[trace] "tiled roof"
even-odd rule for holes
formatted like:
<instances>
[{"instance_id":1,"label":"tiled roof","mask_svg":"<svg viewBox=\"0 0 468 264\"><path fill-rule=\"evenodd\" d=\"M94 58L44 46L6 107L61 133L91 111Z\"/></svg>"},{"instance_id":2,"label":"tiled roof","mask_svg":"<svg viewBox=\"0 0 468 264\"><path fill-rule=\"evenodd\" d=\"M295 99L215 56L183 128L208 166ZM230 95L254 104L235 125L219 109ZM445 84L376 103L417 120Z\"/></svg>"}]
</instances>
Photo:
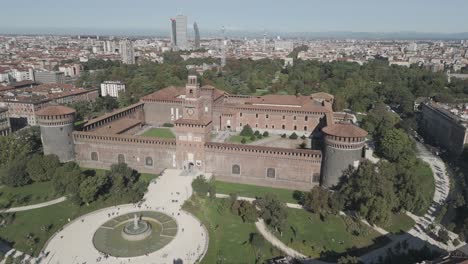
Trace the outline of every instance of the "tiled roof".
<instances>
[{"instance_id":1,"label":"tiled roof","mask_svg":"<svg viewBox=\"0 0 468 264\"><path fill-rule=\"evenodd\" d=\"M37 112L36 111L36 115L41 116L52 116L65 115L74 114L76 111L74 109L64 106L58 105L54 105L56 106L49 106L42 109Z\"/></svg>"},{"instance_id":2,"label":"tiled roof","mask_svg":"<svg viewBox=\"0 0 468 264\"><path fill-rule=\"evenodd\" d=\"M326 134L340 137L363 137L367 136L368 132L364 130L353 124L349 123L337 123L325 127L321 130Z\"/></svg>"}]
</instances>

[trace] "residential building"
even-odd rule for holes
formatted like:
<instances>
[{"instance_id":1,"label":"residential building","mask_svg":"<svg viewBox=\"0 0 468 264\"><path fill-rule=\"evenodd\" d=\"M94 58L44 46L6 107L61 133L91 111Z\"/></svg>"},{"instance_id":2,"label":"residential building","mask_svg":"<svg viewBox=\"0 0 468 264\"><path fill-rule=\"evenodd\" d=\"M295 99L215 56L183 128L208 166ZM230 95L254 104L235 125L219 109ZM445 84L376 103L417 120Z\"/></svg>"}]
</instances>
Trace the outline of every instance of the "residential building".
<instances>
[{"instance_id":1,"label":"residential building","mask_svg":"<svg viewBox=\"0 0 468 264\"><path fill-rule=\"evenodd\" d=\"M119 97L119 93L125 92L126 85L122 83L119 81L106 81L103 83L101 83L101 96L108 96L115 97Z\"/></svg>"},{"instance_id":2,"label":"residential building","mask_svg":"<svg viewBox=\"0 0 468 264\"><path fill-rule=\"evenodd\" d=\"M65 74L64 72L54 71L35 71L34 74L34 81L38 83L45 84L50 84L54 83L59 84L64 84L65 82Z\"/></svg>"},{"instance_id":3,"label":"residential building","mask_svg":"<svg viewBox=\"0 0 468 264\"><path fill-rule=\"evenodd\" d=\"M125 64L135 64L135 59L133 43L131 40L126 39L120 41L120 47L119 51L121 56L122 62Z\"/></svg>"},{"instance_id":4,"label":"residential building","mask_svg":"<svg viewBox=\"0 0 468 264\"><path fill-rule=\"evenodd\" d=\"M8 113L8 108L0 108L0 136L5 136L11 133L11 128Z\"/></svg>"},{"instance_id":5,"label":"residential building","mask_svg":"<svg viewBox=\"0 0 468 264\"><path fill-rule=\"evenodd\" d=\"M193 26L194 28L195 39L194 43L194 47L195 49L199 49L200 47L200 35L198 26L196 22L195 22Z\"/></svg>"}]
</instances>

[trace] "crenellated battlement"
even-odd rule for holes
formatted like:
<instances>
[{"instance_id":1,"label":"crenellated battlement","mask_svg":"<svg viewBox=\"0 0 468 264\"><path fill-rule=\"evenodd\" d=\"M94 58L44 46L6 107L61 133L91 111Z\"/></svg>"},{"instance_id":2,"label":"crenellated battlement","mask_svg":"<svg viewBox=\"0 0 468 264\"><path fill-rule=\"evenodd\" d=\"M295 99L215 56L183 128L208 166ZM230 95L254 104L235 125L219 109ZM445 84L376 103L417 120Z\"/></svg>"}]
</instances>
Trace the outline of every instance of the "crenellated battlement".
<instances>
[{"instance_id":1,"label":"crenellated battlement","mask_svg":"<svg viewBox=\"0 0 468 264\"><path fill-rule=\"evenodd\" d=\"M306 159L311 160L315 162L321 162L322 156L322 152L316 150L294 149L279 148L249 145L234 144L216 143L210 142L205 144L207 152L208 151L237 152L251 153L257 155L265 155L274 157L283 158L287 157L289 158Z\"/></svg>"},{"instance_id":2,"label":"crenellated battlement","mask_svg":"<svg viewBox=\"0 0 468 264\"><path fill-rule=\"evenodd\" d=\"M73 132L73 137L75 144L82 142L92 142L105 143L103 142L110 143L114 142L117 143L121 143L135 145L135 144L142 145L160 145L176 147L176 139L168 139L149 137L129 135L105 135L89 132Z\"/></svg>"}]
</instances>

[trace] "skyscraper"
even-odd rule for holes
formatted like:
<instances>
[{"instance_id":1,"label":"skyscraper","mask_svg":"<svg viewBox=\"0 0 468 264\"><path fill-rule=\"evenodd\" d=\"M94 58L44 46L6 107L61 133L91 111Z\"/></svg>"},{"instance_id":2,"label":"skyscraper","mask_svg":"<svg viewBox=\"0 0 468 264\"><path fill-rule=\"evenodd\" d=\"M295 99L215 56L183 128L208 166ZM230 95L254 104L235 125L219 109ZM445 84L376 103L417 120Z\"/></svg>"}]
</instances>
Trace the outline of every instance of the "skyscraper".
<instances>
[{"instance_id":1,"label":"skyscraper","mask_svg":"<svg viewBox=\"0 0 468 264\"><path fill-rule=\"evenodd\" d=\"M196 22L193 24L195 36L195 49L199 49L200 47L200 38L199 29L197 24Z\"/></svg>"},{"instance_id":2,"label":"skyscraper","mask_svg":"<svg viewBox=\"0 0 468 264\"><path fill-rule=\"evenodd\" d=\"M120 44L120 49L119 49L122 61L125 64L135 64L134 48L131 40L125 39L126 40L121 40L119 44Z\"/></svg>"},{"instance_id":3,"label":"skyscraper","mask_svg":"<svg viewBox=\"0 0 468 264\"><path fill-rule=\"evenodd\" d=\"M172 47L176 47L177 45L176 28L176 20L172 18L170 19L171 21L171 45Z\"/></svg>"},{"instance_id":4,"label":"skyscraper","mask_svg":"<svg viewBox=\"0 0 468 264\"><path fill-rule=\"evenodd\" d=\"M187 41L187 17L183 15L177 15L175 19L176 21L176 45L180 50L184 50L188 48Z\"/></svg>"}]
</instances>

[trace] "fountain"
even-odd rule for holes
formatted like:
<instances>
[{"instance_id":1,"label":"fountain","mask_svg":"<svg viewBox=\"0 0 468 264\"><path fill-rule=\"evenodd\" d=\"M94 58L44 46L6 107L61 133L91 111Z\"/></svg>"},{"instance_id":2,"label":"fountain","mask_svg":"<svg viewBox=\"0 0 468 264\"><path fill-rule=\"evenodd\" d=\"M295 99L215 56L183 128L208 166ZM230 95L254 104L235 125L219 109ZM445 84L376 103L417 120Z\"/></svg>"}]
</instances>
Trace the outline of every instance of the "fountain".
<instances>
[{"instance_id":1,"label":"fountain","mask_svg":"<svg viewBox=\"0 0 468 264\"><path fill-rule=\"evenodd\" d=\"M127 240L132 241L136 241L143 240L149 236L151 235L152 231L151 225L146 221L137 216L137 214L134 214L133 221L129 221L124 227L122 231L122 237Z\"/></svg>"}]
</instances>

